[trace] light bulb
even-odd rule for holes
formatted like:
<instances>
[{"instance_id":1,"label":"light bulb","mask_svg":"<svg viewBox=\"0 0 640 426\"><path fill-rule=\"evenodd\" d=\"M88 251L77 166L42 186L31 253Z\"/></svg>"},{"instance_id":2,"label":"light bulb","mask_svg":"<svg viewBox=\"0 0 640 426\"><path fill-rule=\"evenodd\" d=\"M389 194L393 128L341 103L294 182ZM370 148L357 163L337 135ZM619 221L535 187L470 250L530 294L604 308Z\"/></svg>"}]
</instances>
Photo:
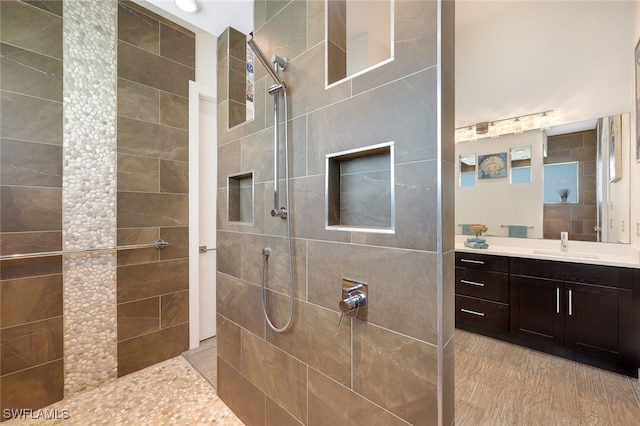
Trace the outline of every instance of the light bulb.
<instances>
[{"instance_id":1,"label":"light bulb","mask_svg":"<svg viewBox=\"0 0 640 426\"><path fill-rule=\"evenodd\" d=\"M181 10L185 12L192 13L194 13L198 11L198 4L196 0L174 0L175 5Z\"/></svg>"},{"instance_id":2,"label":"light bulb","mask_svg":"<svg viewBox=\"0 0 640 426\"><path fill-rule=\"evenodd\" d=\"M550 113L546 112L544 112L538 119L538 123L541 130L547 130L550 128L551 124L551 120Z\"/></svg>"},{"instance_id":3,"label":"light bulb","mask_svg":"<svg viewBox=\"0 0 640 426\"><path fill-rule=\"evenodd\" d=\"M515 134L519 134L523 133L523 126L522 122L519 118L515 118L512 125L513 133Z\"/></svg>"},{"instance_id":4,"label":"light bulb","mask_svg":"<svg viewBox=\"0 0 640 426\"><path fill-rule=\"evenodd\" d=\"M495 123L493 122L491 123L490 123L488 132L490 137L492 138L496 138L499 136L498 131L498 129Z\"/></svg>"}]
</instances>

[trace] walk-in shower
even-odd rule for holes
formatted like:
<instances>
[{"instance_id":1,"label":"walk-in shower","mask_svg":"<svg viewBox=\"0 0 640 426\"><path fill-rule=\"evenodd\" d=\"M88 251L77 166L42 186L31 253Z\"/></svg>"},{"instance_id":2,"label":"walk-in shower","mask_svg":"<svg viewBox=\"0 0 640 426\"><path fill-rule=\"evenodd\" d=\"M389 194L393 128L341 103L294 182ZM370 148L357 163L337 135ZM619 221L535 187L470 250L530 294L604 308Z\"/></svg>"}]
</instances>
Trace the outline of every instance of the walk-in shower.
<instances>
[{"instance_id":1,"label":"walk-in shower","mask_svg":"<svg viewBox=\"0 0 640 426\"><path fill-rule=\"evenodd\" d=\"M288 270L290 301L290 308L287 323L282 327L276 327L272 322L268 313L266 303L267 295L266 282L269 275L264 273L268 266L269 257L272 253L272 249L268 247L262 248L262 276L261 280L262 294L262 305L265 318L267 323L272 330L281 333L289 329L292 323L294 310L294 291L291 225L291 208L289 192L289 164L288 131L288 114L286 85L279 75L279 71L285 71L288 63L286 59L273 54L270 62L253 39L253 32L248 41L248 45L276 83L268 88L268 93L272 95L274 100L274 129L273 160L274 181L272 217L278 217L287 221L288 251ZM280 134L279 130L280 106L280 96L281 92L284 100L284 130L285 174L286 202L285 206L280 206L279 193L279 154Z\"/></svg>"}]
</instances>

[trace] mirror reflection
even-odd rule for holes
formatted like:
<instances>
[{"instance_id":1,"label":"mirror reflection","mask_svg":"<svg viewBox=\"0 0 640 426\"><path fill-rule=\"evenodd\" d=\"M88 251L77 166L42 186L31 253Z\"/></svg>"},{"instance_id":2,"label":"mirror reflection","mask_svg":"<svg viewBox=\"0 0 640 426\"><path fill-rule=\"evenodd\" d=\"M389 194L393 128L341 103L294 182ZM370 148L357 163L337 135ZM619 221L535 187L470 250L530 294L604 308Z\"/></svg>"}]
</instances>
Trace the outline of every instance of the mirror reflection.
<instances>
[{"instance_id":1,"label":"mirror reflection","mask_svg":"<svg viewBox=\"0 0 640 426\"><path fill-rule=\"evenodd\" d=\"M456 212L457 234L464 234L468 224L481 223L489 228L485 235L520 238L545 238L558 239L561 232L569 232L573 240L629 243L629 160L628 155L630 144L630 122L629 113L565 125L555 126L546 131L536 130L490 138L460 142L455 145L458 157L457 170L459 184L456 190ZM503 157L509 169L504 173L487 174L481 171L497 167Z\"/></svg>"}]
</instances>

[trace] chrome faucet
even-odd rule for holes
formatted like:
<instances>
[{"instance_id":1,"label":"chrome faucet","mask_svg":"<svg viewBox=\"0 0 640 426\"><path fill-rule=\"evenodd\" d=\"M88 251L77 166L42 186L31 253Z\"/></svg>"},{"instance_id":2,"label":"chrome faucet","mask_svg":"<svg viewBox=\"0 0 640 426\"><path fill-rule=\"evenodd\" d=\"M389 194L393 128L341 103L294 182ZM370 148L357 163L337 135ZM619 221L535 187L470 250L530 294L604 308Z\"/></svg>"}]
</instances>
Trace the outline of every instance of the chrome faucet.
<instances>
[{"instance_id":1,"label":"chrome faucet","mask_svg":"<svg viewBox=\"0 0 640 426\"><path fill-rule=\"evenodd\" d=\"M560 243L561 241L561 251L568 251L568 232L561 232Z\"/></svg>"}]
</instances>

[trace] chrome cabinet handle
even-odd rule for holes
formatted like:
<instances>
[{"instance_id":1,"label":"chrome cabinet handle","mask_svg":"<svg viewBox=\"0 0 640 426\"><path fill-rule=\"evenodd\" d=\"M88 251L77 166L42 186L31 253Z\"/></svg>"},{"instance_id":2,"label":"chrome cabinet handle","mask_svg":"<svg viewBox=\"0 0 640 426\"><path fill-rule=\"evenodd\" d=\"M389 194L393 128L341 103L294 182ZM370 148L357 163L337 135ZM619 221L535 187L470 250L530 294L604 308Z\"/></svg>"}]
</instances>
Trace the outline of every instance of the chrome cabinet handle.
<instances>
[{"instance_id":1,"label":"chrome cabinet handle","mask_svg":"<svg viewBox=\"0 0 640 426\"><path fill-rule=\"evenodd\" d=\"M572 290L569 290L568 295L569 293L569 316L572 316Z\"/></svg>"},{"instance_id":2,"label":"chrome cabinet handle","mask_svg":"<svg viewBox=\"0 0 640 426\"><path fill-rule=\"evenodd\" d=\"M461 279L460 282L465 284L477 286L484 287L485 285L484 283L480 283Z\"/></svg>"},{"instance_id":3,"label":"chrome cabinet handle","mask_svg":"<svg viewBox=\"0 0 640 426\"><path fill-rule=\"evenodd\" d=\"M560 312L560 289L558 288L556 288L556 313L559 314Z\"/></svg>"},{"instance_id":4,"label":"chrome cabinet handle","mask_svg":"<svg viewBox=\"0 0 640 426\"><path fill-rule=\"evenodd\" d=\"M475 311L469 310L462 308L461 307L460 311L466 313L475 315L483 317L486 315L484 313Z\"/></svg>"},{"instance_id":5,"label":"chrome cabinet handle","mask_svg":"<svg viewBox=\"0 0 640 426\"><path fill-rule=\"evenodd\" d=\"M484 264L485 262L483 261L467 259L460 259L461 262L471 263L478 264Z\"/></svg>"}]
</instances>

